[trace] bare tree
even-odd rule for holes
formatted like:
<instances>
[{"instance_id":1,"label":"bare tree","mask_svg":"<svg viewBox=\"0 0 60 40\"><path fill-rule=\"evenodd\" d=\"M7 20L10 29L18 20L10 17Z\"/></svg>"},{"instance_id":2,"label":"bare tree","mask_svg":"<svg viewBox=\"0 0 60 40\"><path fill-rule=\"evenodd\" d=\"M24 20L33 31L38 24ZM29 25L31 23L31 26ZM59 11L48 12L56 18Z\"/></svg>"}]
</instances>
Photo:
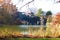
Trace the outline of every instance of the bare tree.
<instances>
[{"instance_id":1,"label":"bare tree","mask_svg":"<svg viewBox=\"0 0 60 40\"><path fill-rule=\"evenodd\" d=\"M35 1L33 0L20 7L20 9L29 4Z\"/></svg>"}]
</instances>

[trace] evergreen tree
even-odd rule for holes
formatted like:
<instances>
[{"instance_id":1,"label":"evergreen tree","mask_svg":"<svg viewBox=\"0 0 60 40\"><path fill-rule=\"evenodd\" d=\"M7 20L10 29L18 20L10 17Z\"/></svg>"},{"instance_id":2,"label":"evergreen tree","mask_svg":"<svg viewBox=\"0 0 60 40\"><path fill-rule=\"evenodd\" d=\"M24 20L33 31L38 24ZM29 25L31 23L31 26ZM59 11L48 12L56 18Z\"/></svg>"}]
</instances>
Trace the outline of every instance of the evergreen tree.
<instances>
[{"instance_id":1,"label":"evergreen tree","mask_svg":"<svg viewBox=\"0 0 60 40\"><path fill-rule=\"evenodd\" d=\"M47 11L46 16L52 15L52 12L51 11Z\"/></svg>"}]
</instances>

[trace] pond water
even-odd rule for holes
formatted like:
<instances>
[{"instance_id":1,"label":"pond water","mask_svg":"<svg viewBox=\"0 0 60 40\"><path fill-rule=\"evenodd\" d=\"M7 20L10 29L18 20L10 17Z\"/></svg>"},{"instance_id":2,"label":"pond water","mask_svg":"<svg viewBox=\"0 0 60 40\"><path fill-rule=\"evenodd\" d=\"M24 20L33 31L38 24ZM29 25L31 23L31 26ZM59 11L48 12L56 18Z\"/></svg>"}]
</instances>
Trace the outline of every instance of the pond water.
<instances>
[{"instance_id":1,"label":"pond water","mask_svg":"<svg viewBox=\"0 0 60 40\"><path fill-rule=\"evenodd\" d=\"M26 28L31 26L32 27L40 27L40 25L19 25L19 27L21 27ZM43 25L43 27L44 27L44 26Z\"/></svg>"},{"instance_id":2,"label":"pond water","mask_svg":"<svg viewBox=\"0 0 60 40\"><path fill-rule=\"evenodd\" d=\"M19 25L20 29L22 29L22 34L25 34L23 35L28 34L29 30L34 30L35 32L35 30L40 28L41 25ZM44 27L46 26L41 26Z\"/></svg>"},{"instance_id":3,"label":"pond water","mask_svg":"<svg viewBox=\"0 0 60 40\"><path fill-rule=\"evenodd\" d=\"M1 24L0 29L3 30L8 28L9 29L18 31L18 29L21 33L22 31L22 34L28 34L28 33L30 29L35 31L35 29L39 29L40 25L4 25L2 26Z\"/></svg>"}]
</instances>

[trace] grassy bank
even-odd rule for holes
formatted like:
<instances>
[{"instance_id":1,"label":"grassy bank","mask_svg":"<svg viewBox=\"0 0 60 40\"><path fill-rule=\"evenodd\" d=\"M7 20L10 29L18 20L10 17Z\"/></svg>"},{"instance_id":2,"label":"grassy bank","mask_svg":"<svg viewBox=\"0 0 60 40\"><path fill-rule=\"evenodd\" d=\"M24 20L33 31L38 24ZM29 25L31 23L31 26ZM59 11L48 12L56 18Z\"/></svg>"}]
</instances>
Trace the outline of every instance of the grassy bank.
<instances>
[{"instance_id":1,"label":"grassy bank","mask_svg":"<svg viewBox=\"0 0 60 40\"><path fill-rule=\"evenodd\" d=\"M60 38L6 38L4 39L0 39L1 40L60 40Z\"/></svg>"}]
</instances>

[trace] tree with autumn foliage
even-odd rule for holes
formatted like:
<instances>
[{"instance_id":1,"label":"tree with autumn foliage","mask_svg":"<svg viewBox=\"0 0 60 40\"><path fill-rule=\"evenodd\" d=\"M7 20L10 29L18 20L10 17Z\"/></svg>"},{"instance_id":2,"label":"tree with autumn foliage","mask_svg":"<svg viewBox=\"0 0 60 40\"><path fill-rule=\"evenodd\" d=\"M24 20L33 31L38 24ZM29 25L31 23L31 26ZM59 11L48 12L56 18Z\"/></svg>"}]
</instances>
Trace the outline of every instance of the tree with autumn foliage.
<instances>
[{"instance_id":1,"label":"tree with autumn foliage","mask_svg":"<svg viewBox=\"0 0 60 40\"><path fill-rule=\"evenodd\" d=\"M59 24L60 26L60 12L58 12L58 14L57 12L55 16L53 16L52 23L55 24Z\"/></svg>"},{"instance_id":2,"label":"tree with autumn foliage","mask_svg":"<svg viewBox=\"0 0 60 40\"><path fill-rule=\"evenodd\" d=\"M0 6L1 9L0 10L1 10L0 15L0 21L1 21L6 24L10 24L8 23L12 21L10 20L13 20L13 16L11 15L15 15L13 14L17 12L16 8L17 9L15 5L9 3L11 2L7 1L5 2L3 2L5 3Z\"/></svg>"},{"instance_id":3,"label":"tree with autumn foliage","mask_svg":"<svg viewBox=\"0 0 60 40\"><path fill-rule=\"evenodd\" d=\"M35 14L35 16L40 17L42 12L42 9L40 7Z\"/></svg>"}]
</instances>

